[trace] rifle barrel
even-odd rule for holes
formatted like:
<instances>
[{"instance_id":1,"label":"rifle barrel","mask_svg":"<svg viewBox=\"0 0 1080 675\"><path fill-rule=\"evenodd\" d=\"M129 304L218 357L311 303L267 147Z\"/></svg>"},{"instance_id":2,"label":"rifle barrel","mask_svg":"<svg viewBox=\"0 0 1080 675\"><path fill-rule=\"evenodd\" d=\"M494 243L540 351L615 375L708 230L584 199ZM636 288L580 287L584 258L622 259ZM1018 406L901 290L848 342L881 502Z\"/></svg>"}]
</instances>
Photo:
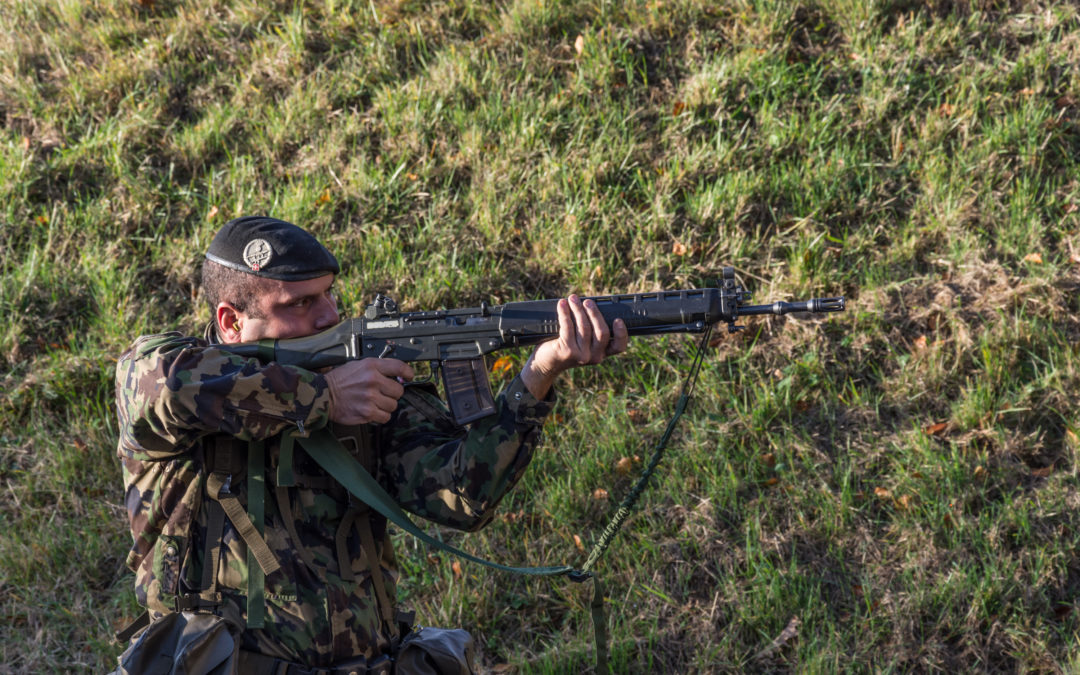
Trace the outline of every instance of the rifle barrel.
<instances>
[{"instance_id":1,"label":"rifle barrel","mask_svg":"<svg viewBox=\"0 0 1080 675\"><path fill-rule=\"evenodd\" d=\"M831 298L816 298L804 301L790 302L776 302L764 305L741 306L736 309L739 316L768 314L779 315L798 312L819 313L837 312L845 310L845 297L833 297Z\"/></svg>"}]
</instances>

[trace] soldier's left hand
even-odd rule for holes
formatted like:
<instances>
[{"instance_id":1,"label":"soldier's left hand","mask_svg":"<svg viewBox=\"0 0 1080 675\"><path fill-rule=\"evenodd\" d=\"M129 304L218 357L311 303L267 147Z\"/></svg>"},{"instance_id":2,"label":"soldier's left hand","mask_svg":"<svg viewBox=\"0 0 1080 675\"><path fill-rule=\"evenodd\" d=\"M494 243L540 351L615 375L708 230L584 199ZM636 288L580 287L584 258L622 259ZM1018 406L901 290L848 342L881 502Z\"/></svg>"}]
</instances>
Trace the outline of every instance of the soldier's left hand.
<instances>
[{"instance_id":1,"label":"soldier's left hand","mask_svg":"<svg viewBox=\"0 0 1080 675\"><path fill-rule=\"evenodd\" d=\"M628 343L628 332L622 319L615 320L610 329L595 302L591 300L583 300L575 294L568 298L560 300L557 306L559 321L559 335L557 339L539 345L522 371L522 378L527 388L538 398L543 398L558 375L573 367L600 363L605 357L626 351Z\"/></svg>"}]
</instances>

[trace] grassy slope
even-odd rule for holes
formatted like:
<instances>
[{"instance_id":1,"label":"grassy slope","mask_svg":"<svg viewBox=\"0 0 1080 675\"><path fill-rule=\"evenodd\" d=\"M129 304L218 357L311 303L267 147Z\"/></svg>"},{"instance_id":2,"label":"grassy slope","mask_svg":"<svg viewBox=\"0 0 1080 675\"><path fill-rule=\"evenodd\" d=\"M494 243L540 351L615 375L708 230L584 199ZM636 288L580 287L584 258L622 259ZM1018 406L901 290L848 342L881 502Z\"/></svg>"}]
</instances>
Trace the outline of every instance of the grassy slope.
<instances>
[{"instance_id":1,"label":"grassy slope","mask_svg":"<svg viewBox=\"0 0 1080 675\"><path fill-rule=\"evenodd\" d=\"M648 1L367 2L90 2L59 0L0 8L0 361L0 671L102 670L116 654L109 632L136 611L123 559L128 545L114 447L110 368L132 335L166 329L196 330L207 314L193 307L196 267L210 236L228 217L264 211L307 225L330 243L348 267L341 284L353 312L375 291L391 292L408 310L551 296L703 285L730 263L761 300L845 294L851 309L823 323L762 319L715 347L662 473L600 566L611 596L615 664L621 670L1057 670L1074 668L1080 582L1076 469L1080 176L1080 16L1068 3ZM568 378L543 452L488 531L456 541L503 562L580 564L611 510L632 482L618 460L646 453L663 428L691 350L686 338L638 341L620 362ZM404 591L425 623L468 626L482 639L486 664L509 662L526 671L579 671L592 661L587 590L559 582L533 582L435 558L403 538ZM798 636L776 640L796 618Z\"/></svg>"}]
</instances>

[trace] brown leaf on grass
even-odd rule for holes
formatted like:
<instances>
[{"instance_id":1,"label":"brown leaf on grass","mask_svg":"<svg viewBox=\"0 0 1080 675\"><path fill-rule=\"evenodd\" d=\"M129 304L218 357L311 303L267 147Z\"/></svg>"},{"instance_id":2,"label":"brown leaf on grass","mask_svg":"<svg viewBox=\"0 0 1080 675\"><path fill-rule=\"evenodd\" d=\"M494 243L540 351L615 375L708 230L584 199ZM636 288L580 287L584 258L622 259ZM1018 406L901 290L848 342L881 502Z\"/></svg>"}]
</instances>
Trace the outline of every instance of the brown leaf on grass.
<instances>
[{"instance_id":1,"label":"brown leaf on grass","mask_svg":"<svg viewBox=\"0 0 1080 675\"><path fill-rule=\"evenodd\" d=\"M912 342L917 352L918 351L925 351L927 347L927 336L921 335Z\"/></svg>"},{"instance_id":2,"label":"brown leaf on grass","mask_svg":"<svg viewBox=\"0 0 1080 675\"><path fill-rule=\"evenodd\" d=\"M577 54L580 55L584 52L585 42L583 35L579 34L576 38L574 44L574 48Z\"/></svg>"},{"instance_id":3,"label":"brown leaf on grass","mask_svg":"<svg viewBox=\"0 0 1080 675\"><path fill-rule=\"evenodd\" d=\"M779 483L779 479L776 477L771 477L762 482L762 486L769 487L774 486Z\"/></svg>"},{"instance_id":4,"label":"brown leaf on grass","mask_svg":"<svg viewBox=\"0 0 1080 675\"><path fill-rule=\"evenodd\" d=\"M1070 203L1064 210L1065 215L1069 215L1075 213L1080 210L1080 205L1074 203Z\"/></svg>"},{"instance_id":5,"label":"brown leaf on grass","mask_svg":"<svg viewBox=\"0 0 1080 675\"><path fill-rule=\"evenodd\" d=\"M643 424L648 420L646 415L641 409L630 409L626 412L632 424L639 425Z\"/></svg>"},{"instance_id":6,"label":"brown leaf on grass","mask_svg":"<svg viewBox=\"0 0 1080 675\"><path fill-rule=\"evenodd\" d=\"M154 9L155 0L137 0L138 4L143 7L149 9Z\"/></svg>"},{"instance_id":7,"label":"brown leaf on grass","mask_svg":"<svg viewBox=\"0 0 1080 675\"><path fill-rule=\"evenodd\" d=\"M948 103L942 103L939 107L939 111L942 115L947 116L952 116L955 111L955 105Z\"/></svg>"},{"instance_id":8,"label":"brown leaf on grass","mask_svg":"<svg viewBox=\"0 0 1080 675\"><path fill-rule=\"evenodd\" d=\"M437 565L440 561L439 556L433 553L429 553L426 557L428 564L433 565Z\"/></svg>"},{"instance_id":9,"label":"brown leaf on grass","mask_svg":"<svg viewBox=\"0 0 1080 675\"><path fill-rule=\"evenodd\" d=\"M331 195L329 189L325 189L316 199L316 204L319 205L325 204L331 201Z\"/></svg>"},{"instance_id":10,"label":"brown leaf on grass","mask_svg":"<svg viewBox=\"0 0 1080 675\"><path fill-rule=\"evenodd\" d=\"M892 494L889 490L883 487L875 487L874 492L875 496L880 499L887 499L891 498Z\"/></svg>"},{"instance_id":11,"label":"brown leaf on grass","mask_svg":"<svg viewBox=\"0 0 1080 675\"><path fill-rule=\"evenodd\" d=\"M73 441L75 448L81 452L86 452L88 447L86 443L82 439L76 438Z\"/></svg>"},{"instance_id":12,"label":"brown leaf on grass","mask_svg":"<svg viewBox=\"0 0 1080 675\"><path fill-rule=\"evenodd\" d=\"M895 500L895 506L900 510L909 510L912 501L910 495L906 495L902 495Z\"/></svg>"},{"instance_id":13,"label":"brown leaf on grass","mask_svg":"<svg viewBox=\"0 0 1080 675\"><path fill-rule=\"evenodd\" d=\"M616 472L622 475L627 475L633 470L633 461L628 457L621 457L616 463L615 468Z\"/></svg>"},{"instance_id":14,"label":"brown leaf on grass","mask_svg":"<svg viewBox=\"0 0 1080 675\"><path fill-rule=\"evenodd\" d=\"M594 490L592 495L593 499L597 501L603 501L608 499L609 495L608 491L602 488L598 488Z\"/></svg>"},{"instance_id":15,"label":"brown leaf on grass","mask_svg":"<svg viewBox=\"0 0 1080 675\"><path fill-rule=\"evenodd\" d=\"M766 648L762 650L755 656L755 660L761 660L771 656L786 644L798 636L801 621L798 616L793 616L789 621L787 625L781 632Z\"/></svg>"},{"instance_id":16,"label":"brown leaf on grass","mask_svg":"<svg viewBox=\"0 0 1080 675\"><path fill-rule=\"evenodd\" d=\"M1053 464L1049 465L1049 466L1031 470L1031 476L1039 478L1045 478L1050 476L1053 472L1054 467Z\"/></svg>"},{"instance_id":17,"label":"brown leaf on grass","mask_svg":"<svg viewBox=\"0 0 1080 675\"><path fill-rule=\"evenodd\" d=\"M776 456L772 453L766 453L761 457L761 461L768 466L771 467L775 466L776 462Z\"/></svg>"},{"instance_id":18,"label":"brown leaf on grass","mask_svg":"<svg viewBox=\"0 0 1080 675\"><path fill-rule=\"evenodd\" d=\"M454 560L451 566L452 571L455 577L460 579L463 575L462 567L460 561Z\"/></svg>"},{"instance_id":19,"label":"brown leaf on grass","mask_svg":"<svg viewBox=\"0 0 1080 675\"><path fill-rule=\"evenodd\" d=\"M677 256L682 256L686 255L687 251L686 245L679 242L674 242L672 249L672 253Z\"/></svg>"},{"instance_id":20,"label":"brown leaf on grass","mask_svg":"<svg viewBox=\"0 0 1080 675\"><path fill-rule=\"evenodd\" d=\"M673 105L672 116L677 117L686 109L686 104L682 101L676 101Z\"/></svg>"},{"instance_id":21,"label":"brown leaf on grass","mask_svg":"<svg viewBox=\"0 0 1080 675\"><path fill-rule=\"evenodd\" d=\"M578 550L583 552L585 548L582 540L580 536L574 533L573 538L575 547Z\"/></svg>"},{"instance_id":22,"label":"brown leaf on grass","mask_svg":"<svg viewBox=\"0 0 1080 675\"><path fill-rule=\"evenodd\" d=\"M219 207L216 205L212 205L207 214L207 220L213 220L219 213Z\"/></svg>"},{"instance_id":23,"label":"brown leaf on grass","mask_svg":"<svg viewBox=\"0 0 1080 675\"><path fill-rule=\"evenodd\" d=\"M1030 97L1036 93L1032 88L1026 87L1020 91L1021 96Z\"/></svg>"},{"instance_id":24,"label":"brown leaf on grass","mask_svg":"<svg viewBox=\"0 0 1080 675\"><path fill-rule=\"evenodd\" d=\"M946 421L925 426L923 429L926 434L933 436L941 436L947 428L948 424Z\"/></svg>"},{"instance_id":25,"label":"brown leaf on grass","mask_svg":"<svg viewBox=\"0 0 1080 675\"><path fill-rule=\"evenodd\" d=\"M1025 256L1023 260L1030 263L1037 264L1041 264L1044 262L1041 253L1031 253Z\"/></svg>"}]
</instances>

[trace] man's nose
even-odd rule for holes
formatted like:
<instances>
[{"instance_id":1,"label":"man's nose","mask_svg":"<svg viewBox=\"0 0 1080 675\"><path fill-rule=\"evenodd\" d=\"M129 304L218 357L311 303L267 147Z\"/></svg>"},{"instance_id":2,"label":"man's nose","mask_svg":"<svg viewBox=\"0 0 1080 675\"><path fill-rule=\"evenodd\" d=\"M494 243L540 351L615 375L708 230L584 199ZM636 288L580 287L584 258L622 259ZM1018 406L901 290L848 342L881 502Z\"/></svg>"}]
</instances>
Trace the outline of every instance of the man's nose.
<instances>
[{"instance_id":1,"label":"man's nose","mask_svg":"<svg viewBox=\"0 0 1080 675\"><path fill-rule=\"evenodd\" d=\"M332 294L326 294L320 301L316 322L316 326L321 329L336 325L340 319L336 297Z\"/></svg>"}]
</instances>

